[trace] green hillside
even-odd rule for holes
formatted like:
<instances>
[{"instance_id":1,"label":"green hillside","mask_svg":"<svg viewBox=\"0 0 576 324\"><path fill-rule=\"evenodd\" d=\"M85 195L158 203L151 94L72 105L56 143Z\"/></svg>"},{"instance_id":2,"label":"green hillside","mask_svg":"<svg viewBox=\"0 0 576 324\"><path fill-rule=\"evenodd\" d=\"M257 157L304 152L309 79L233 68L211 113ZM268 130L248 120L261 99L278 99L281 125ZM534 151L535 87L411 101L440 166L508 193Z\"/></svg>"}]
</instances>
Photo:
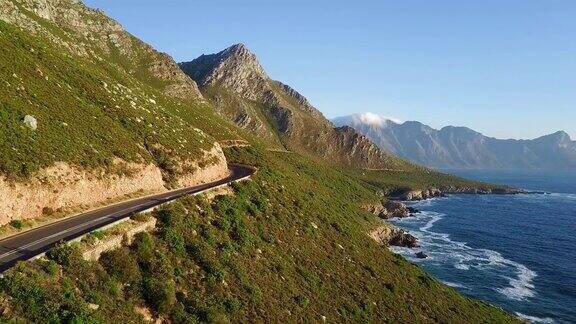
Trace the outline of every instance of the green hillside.
<instances>
[{"instance_id":1,"label":"green hillside","mask_svg":"<svg viewBox=\"0 0 576 324\"><path fill-rule=\"evenodd\" d=\"M63 52L42 38L34 37L0 20L0 45L4 51L0 58L0 124L0 171L9 177L16 178L27 177L32 173L57 161L64 161L87 167L109 165L114 157L128 161L143 162L154 161L161 166L167 160L196 159L200 154L200 149L210 149L215 140L239 138L229 124L215 115L209 106L197 101L167 97L152 85L141 81L118 69L115 64L104 62L97 63ZM24 118L27 114L37 119L38 128L33 130L25 126Z\"/></svg>"},{"instance_id":2,"label":"green hillside","mask_svg":"<svg viewBox=\"0 0 576 324\"><path fill-rule=\"evenodd\" d=\"M381 191L387 195L413 190L424 190L434 188L440 189L445 192L457 191L459 189L473 188L483 190L491 190L502 189L506 187L481 182L468 180L463 178L440 172L430 170L423 168L404 171L388 170L346 170L346 173L352 177L362 181L366 184Z\"/></svg>"},{"instance_id":3,"label":"green hillside","mask_svg":"<svg viewBox=\"0 0 576 324\"><path fill-rule=\"evenodd\" d=\"M153 316L179 323L208 322L322 322L324 318L329 322L392 322L493 323L516 322L515 318L485 303L466 298L432 278L417 267L372 241L365 233L378 223L373 216L362 211L356 202L377 200L373 192L341 172L320 166L295 154L274 153L256 149L233 149L228 155L230 160L256 165L260 169L251 181L234 186L235 195L221 197L210 203L200 198L187 198L158 211L159 228L155 234L140 234L132 246L107 253L97 262L82 261L74 247L53 250L47 261L39 260L17 266L0 279L1 298L11 303L1 312L4 319L60 322L137 322L141 320L138 310L149 309Z\"/></svg>"}]
</instances>

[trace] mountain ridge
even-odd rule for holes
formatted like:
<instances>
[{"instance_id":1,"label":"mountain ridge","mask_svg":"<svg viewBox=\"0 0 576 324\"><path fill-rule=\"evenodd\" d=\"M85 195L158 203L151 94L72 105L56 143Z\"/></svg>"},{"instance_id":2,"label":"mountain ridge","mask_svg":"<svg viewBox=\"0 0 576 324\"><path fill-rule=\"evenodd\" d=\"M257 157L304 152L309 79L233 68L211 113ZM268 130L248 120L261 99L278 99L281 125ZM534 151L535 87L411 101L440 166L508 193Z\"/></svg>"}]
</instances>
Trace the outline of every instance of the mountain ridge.
<instances>
[{"instance_id":1,"label":"mountain ridge","mask_svg":"<svg viewBox=\"0 0 576 324\"><path fill-rule=\"evenodd\" d=\"M91 8L76 0L4 0L0 6L0 19L20 27L33 34L47 38L70 53L80 56L95 62L114 61L120 68L143 82L152 81L167 95L177 98L185 99L202 100L202 96L195 82L180 71L177 64L168 54L160 52L144 42L135 37L124 29L121 24L105 15L103 11Z\"/></svg>"},{"instance_id":2,"label":"mountain ridge","mask_svg":"<svg viewBox=\"0 0 576 324\"><path fill-rule=\"evenodd\" d=\"M435 168L451 169L571 169L576 168L576 144L565 131L559 131L530 140L506 139L500 139L486 136L468 127L456 126L447 126L437 129L416 121L397 123L387 120L381 123L370 123L360 114L334 118L335 125L348 125L370 138L382 148L387 151L417 163Z\"/></svg>"},{"instance_id":3,"label":"mountain ridge","mask_svg":"<svg viewBox=\"0 0 576 324\"><path fill-rule=\"evenodd\" d=\"M363 168L411 168L410 164L383 152L367 138L352 129L336 127L300 93L286 84L271 79L258 61L257 56L242 44L236 44L215 54L203 55L191 61L179 63L183 71L197 82L204 96L209 99L221 114L239 126L253 132L258 136L281 147L303 153L330 163Z\"/></svg>"}]
</instances>

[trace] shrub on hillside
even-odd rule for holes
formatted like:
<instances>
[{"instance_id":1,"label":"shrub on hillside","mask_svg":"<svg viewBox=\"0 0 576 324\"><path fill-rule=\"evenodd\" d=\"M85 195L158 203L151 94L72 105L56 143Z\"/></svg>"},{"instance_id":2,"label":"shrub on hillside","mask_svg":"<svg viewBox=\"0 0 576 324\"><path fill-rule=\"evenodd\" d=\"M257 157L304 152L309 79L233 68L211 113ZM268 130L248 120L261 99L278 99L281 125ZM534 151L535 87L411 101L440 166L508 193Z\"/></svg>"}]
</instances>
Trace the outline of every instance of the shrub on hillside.
<instances>
[{"instance_id":1,"label":"shrub on hillside","mask_svg":"<svg viewBox=\"0 0 576 324\"><path fill-rule=\"evenodd\" d=\"M14 228L19 230L22 229L24 225L22 221L20 220L11 220L9 224L11 226Z\"/></svg>"},{"instance_id":2,"label":"shrub on hillside","mask_svg":"<svg viewBox=\"0 0 576 324\"><path fill-rule=\"evenodd\" d=\"M80 250L77 245L72 244L60 243L51 248L46 254L48 258L63 266L68 267L78 263L82 260L82 254Z\"/></svg>"},{"instance_id":3,"label":"shrub on hillside","mask_svg":"<svg viewBox=\"0 0 576 324\"><path fill-rule=\"evenodd\" d=\"M127 248L122 248L104 253L100 258L100 262L106 270L110 276L124 283L135 283L139 281L141 277L140 270L136 261Z\"/></svg>"},{"instance_id":4,"label":"shrub on hillside","mask_svg":"<svg viewBox=\"0 0 576 324\"><path fill-rule=\"evenodd\" d=\"M160 277L149 277L144 281L143 288L143 294L148 303L157 311L164 314L170 313L176 301L176 290L174 282Z\"/></svg>"}]
</instances>

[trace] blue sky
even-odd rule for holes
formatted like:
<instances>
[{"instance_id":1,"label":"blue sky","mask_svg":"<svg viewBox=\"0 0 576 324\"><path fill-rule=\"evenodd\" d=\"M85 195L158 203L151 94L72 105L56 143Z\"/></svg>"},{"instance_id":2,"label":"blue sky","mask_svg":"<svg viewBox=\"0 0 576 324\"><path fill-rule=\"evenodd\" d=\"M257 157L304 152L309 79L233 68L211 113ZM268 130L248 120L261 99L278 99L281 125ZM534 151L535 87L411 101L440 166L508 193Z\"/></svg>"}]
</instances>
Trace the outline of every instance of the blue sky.
<instances>
[{"instance_id":1,"label":"blue sky","mask_svg":"<svg viewBox=\"0 0 576 324\"><path fill-rule=\"evenodd\" d=\"M563 129L576 138L576 1L539 0L421 1L334 1L194 0L86 0L88 5L102 9L123 24L127 30L159 49L172 55L177 61L190 60L204 53L216 52L235 43L243 42L256 54L271 77L291 85L303 94L328 117L364 112L371 112L406 120L417 120L435 127L450 125L467 126L497 138L531 138Z\"/></svg>"}]
</instances>

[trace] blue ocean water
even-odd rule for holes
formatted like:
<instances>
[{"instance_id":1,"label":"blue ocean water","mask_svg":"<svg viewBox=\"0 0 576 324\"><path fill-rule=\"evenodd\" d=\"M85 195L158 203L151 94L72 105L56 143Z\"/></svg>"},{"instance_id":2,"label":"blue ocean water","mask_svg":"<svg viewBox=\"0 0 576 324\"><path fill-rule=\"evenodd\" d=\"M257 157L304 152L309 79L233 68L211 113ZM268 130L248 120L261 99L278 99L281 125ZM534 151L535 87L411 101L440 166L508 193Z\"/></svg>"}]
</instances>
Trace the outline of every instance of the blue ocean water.
<instances>
[{"instance_id":1,"label":"blue ocean water","mask_svg":"<svg viewBox=\"0 0 576 324\"><path fill-rule=\"evenodd\" d=\"M415 250L393 247L394 251L421 265L425 269L447 284L468 295L491 302L532 322L553 323L576 323L576 172L548 172L476 171L452 171L467 178L511 185L520 188L550 192L550 194L510 195L458 195L413 203L414 207L423 211L419 216L393 221L396 225L407 230L420 239L421 249ZM421 250L430 256L426 259L417 259L414 254Z\"/></svg>"}]
</instances>

